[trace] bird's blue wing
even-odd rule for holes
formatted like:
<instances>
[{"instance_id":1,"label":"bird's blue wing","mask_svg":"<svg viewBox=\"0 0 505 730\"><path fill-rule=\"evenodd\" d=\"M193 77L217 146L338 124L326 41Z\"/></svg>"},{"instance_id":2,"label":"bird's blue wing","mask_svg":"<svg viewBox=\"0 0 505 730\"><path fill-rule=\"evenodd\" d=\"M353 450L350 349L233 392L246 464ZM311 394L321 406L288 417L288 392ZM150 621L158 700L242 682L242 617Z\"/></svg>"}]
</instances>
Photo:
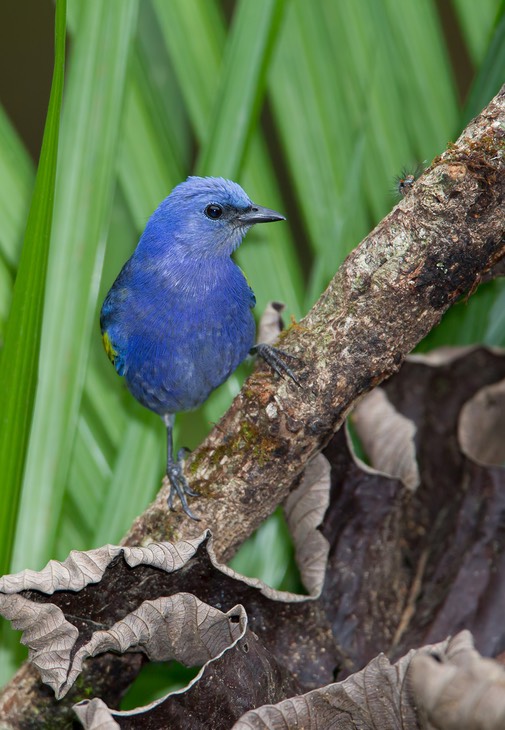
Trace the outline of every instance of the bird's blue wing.
<instances>
[{"instance_id":1,"label":"bird's blue wing","mask_svg":"<svg viewBox=\"0 0 505 730\"><path fill-rule=\"evenodd\" d=\"M250 308L252 309L255 307L256 303L256 298L254 292L251 287L249 287L250 297Z\"/></svg>"},{"instance_id":2,"label":"bird's blue wing","mask_svg":"<svg viewBox=\"0 0 505 730\"><path fill-rule=\"evenodd\" d=\"M256 304L256 298L254 292L250 286L247 277L241 268L233 260L234 270L240 272L242 279L243 284L248 288L249 298L250 296L249 305L252 310Z\"/></svg>"},{"instance_id":3,"label":"bird's blue wing","mask_svg":"<svg viewBox=\"0 0 505 730\"><path fill-rule=\"evenodd\" d=\"M125 371L125 344L124 339L121 335L121 329L120 325L124 318L122 315L122 306L127 298L128 288L128 279L131 265L129 260L122 269L104 301L100 315L100 324L102 335L102 340L106 354L120 376L124 375Z\"/></svg>"},{"instance_id":4,"label":"bird's blue wing","mask_svg":"<svg viewBox=\"0 0 505 730\"><path fill-rule=\"evenodd\" d=\"M115 346L113 341L108 331L104 330L102 333L102 340L104 347L106 353L109 359L114 366L118 374L122 376L124 373L124 358L120 355L119 351Z\"/></svg>"}]
</instances>

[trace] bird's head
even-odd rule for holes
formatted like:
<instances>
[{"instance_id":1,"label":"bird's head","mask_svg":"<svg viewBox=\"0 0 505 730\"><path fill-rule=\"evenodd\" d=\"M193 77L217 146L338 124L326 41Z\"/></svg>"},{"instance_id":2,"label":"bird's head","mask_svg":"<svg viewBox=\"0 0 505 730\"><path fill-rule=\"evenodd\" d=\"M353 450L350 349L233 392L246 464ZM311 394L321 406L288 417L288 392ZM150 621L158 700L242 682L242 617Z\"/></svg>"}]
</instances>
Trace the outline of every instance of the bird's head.
<instances>
[{"instance_id":1,"label":"bird's head","mask_svg":"<svg viewBox=\"0 0 505 730\"><path fill-rule=\"evenodd\" d=\"M253 203L241 187L235 182L221 178L203 177L189 177L186 181L178 185L160 205L149 220L139 245L149 246L151 250L155 247L160 252L170 250L182 257L188 256L211 257L229 255L238 247L248 229L254 224L285 220L281 214Z\"/></svg>"}]
</instances>

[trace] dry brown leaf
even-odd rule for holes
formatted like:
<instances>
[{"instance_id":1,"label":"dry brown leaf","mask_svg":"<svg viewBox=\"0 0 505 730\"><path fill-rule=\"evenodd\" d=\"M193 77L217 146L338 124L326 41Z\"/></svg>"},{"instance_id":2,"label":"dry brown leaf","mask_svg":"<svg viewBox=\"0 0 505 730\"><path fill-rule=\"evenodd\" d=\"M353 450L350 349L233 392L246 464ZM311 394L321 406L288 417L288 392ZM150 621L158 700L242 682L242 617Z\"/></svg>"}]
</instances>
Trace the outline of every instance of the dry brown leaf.
<instances>
[{"instance_id":1,"label":"dry brown leaf","mask_svg":"<svg viewBox=\"0 0 505 730\"><path fill-rule=\"evenodd\" d=\"M52 560L40 573L26 571L14 576L5 576L0 582L0 611L24 632L22 641L30 647L30 660L39 669L42 679L54 689L57 699L66 694L81 671L86 658L108 651L142 651L153 660L175 659L189 665L202 665L223 649L222 638L209 631L207 624L220 624L226 647L234 640L233 634L225 631L222 616L233 615L236 596L250 607L252 623L261 625L263 639L284 650L278 652L280 659L296 655L300 667L307 665L308 656L316 657L323 641L328 645L332 642L329 630L321 632L320 612L304 605L317 597L276 591L258 580L241 576L226 566L217 563L209 541L209 533L205 532L196 540L173 544L159 543L143 548L125 548L110 546L87 552L73 552L63 564ZM296 535L297 549L303 561L302 576L307 572L307 584L320 591L324 577L325 561L324 539L316 529L324 514L325 506L312 506L314 494L320 496L322 505L328 503L329 465L320 454L297 490L301 510L293 508L290 520ZM301 652L276 626L281 616L287 619L286 628L290 632L304 625L307 636L306 648ZM323 662L316 660L327 677L333 665L332 653L328 650ZM212 652L202 639L201 630L211 643ZM132 582L132 568L137 568L138 579ZM162 641L159 631L160 621L166 635ZM311 551L317 544L319 552L316 560ZM177 643L181 635L185 635L183 647ZM273 602L284 604L280 611ZM227 605L223 608L223 595Z\"/></svg>"},{"instance_id":2,"label":"dry brown leaf","mask_svg":"<svg viewBox=\"0 0 505 730\"><path fill-rule=\"evenodd\" d=\"M28 645L30 661L37 667L44 682L53 688L57 698L64 696L81 671L85 650L77 651L79 639L83 632L75 624L80 622L77 616L66 617L64 611L54 602L40 602L40 593L49 596L69 591L78 592L90 585L99 583L110 565L120 557L132 568L141 565L156 567L168 572L179 570L195 553L200 545L207 537L205 533L198 539L173 545L169 543L151 545L146 548L124 548L107 545L102 548L86 552L73 551L63 563L52 561L40 572L29 570L0 578L0 611L4 617L11 621L14 628L23 631L22 643Z\"/></svg>"},{"instance_id":3,"label":"dry brown leaf","mask_svg":"<svg viewBox=\"0 0 505 730\"><path fill-rule=\"evenodd\" d=\"M358 419L362 441L388 443L384 434L392 421L405 434L393 442L408 453L389 456L380 469L397 475L397 479L365 467L352 455L342 433L337 434L324 452L332 465L332 493L321 531L331 544L322 602L341 655L341 673L353 673L382 650L394 657L405 653L410 647L437 642L453 632L469 627L474 633L479 649L490 656L505 650L505 630L496 630L503 625L503 600L500 586L505 585L505 541L503 530L505 511L505 468L478 464L464 454L458 439L458 422L475 397L480 410L478 421L471 424L483 434L495 429L494 454L499 456L497 440L504 449L496 421L504 413L497 408L499 385L505 375L504 353L483 348L448 349L408 359L399 373L381 387L382 394L367 396L359 406ZM411 467L397 468L400 463L409 464L415 454L419 484L413 492L404 487L405 474L414 473Z\"/></svg>"},{"instance_id":4,"label":"dry brown leaf","mask_svg":"<svg viewBox=\"0 0 505 730\"><path fill-rule=\"evenodd\" d=\"M505 581L505 540L503 534L503 522L505 511L505 470L501 467L484 466L465 455L458 437L460 419L466 407L482 389L502 381L505 376L505 358L503 352L481 347L449 349L409 358L398 375L383 385L389 401L405 417L413 421L416 427L415 445L422 482L411 498L407 520L410 530L406 535L408 560L415 568L411 584L412 610L397 639L395 652L405 652L409 647L437 641L466 627L473 632L480 652L493 656L505 649L505 629L501 630L503 613L500 587ZM493 429L496 411L481 401L479 430Z\"/></svg>"},{"instance_id":5,"label":"dry brown leaf","mask_svg":"<svg viewBox=\"0 0 505 730\"><path fill-rule=\"evenodd\" d=\"M459 421L458 435L463 453L471 459L484 466L498 466L503 467L505 463L505 380L483 388L463 406Z\"/></svg>"},{"instance_id":6,"label":"dry brown leaf","mask_svg":"<svg viewBox=\"0 0 505 730\"><path fill-rule=\"evenodd\" d=\"M248 711L233 725L233 730L355 730L451 730L500 730L505 723L505 671L498 663L481 657L474 649L470 632L464 631L452 639L416 650L412 650L393 665L384 655L379 655L363 669L340 682ZM121 728L168 727L168 716L159 713L163 705L167 711L168 699L164 698L143 709L130 712L110 711L100 699L82 703L75 708L86 730ZM182 721L181 728L198 728L206 726ZM156 709L158 725L152 725ZM208 728L216 727L210 718Z\"/></svg>"},{"instance_id":7,"label":"dry brown leaf","mask_svg":"<svg viewBox=\"0 0 505 730\"><path fill-rule=\"evenodd\" d=\"M112 717L111 712L103 700L95 698L90 701L84 701L73 706L74 710L81 723L86 730L116 730L121 727L117 721Z\"/></svg>"},{"instance_id":8,"label":"dry brown leaf","mask_svg":"<svg viewBox=\"0 0 505 730\"><path fill-rule=\"evenodd\" d=\"M164 728L173 727L179 730L207 730L230 727L247 710L265 702L274 702L299 690L299 686L288 673L278 665L275 659L248 628L243 607L237 607L233 617L241 620L229 626L234 626L236 635L221 652L212 657L184 690L172 692L146 706L127 711L110 710L101 699L84 700L73 707L86 730L96 730L103 728ZM162 639L165 632L161 621L150 638L155 643L159 634ZM183 647L185 636L183 632L179 646ZM210 606L200 608L216 612ZM216 643L212 648L217 650L220 646Z\"/></svg>"},{"instance_id":9,"label":"dry brown leaf","mask_svg":"<svg viewBox=\"0 0 505 730\"><path fill-rule=\"evenodd\" d=\"M447 649L434 655L419 653L412 659L409 675L416 702L423 716L426 730L502 730L505 725L505 671L497 662L482 658L475 650L471 634L467 631L463 631L448 642Z\"/></svg>"},{"instance_id":10,"label":"dry brown leaf","mask_svg":"<svg viewBox=\"0 0 505 730\"><path fill-rule=\"evenodd\" d=\"M282 317L282 313L285 308L285 304L280 302L270 301L267 305L261 316L258 327L257 342L260 343L273 344L284 327L284 323Z\"/></svg>"},{"instance_id":11,"label":"dry brown leaf","mask_svg":"<svg viewBox=\"0 0 505 730\"><path fill-rule=\"evenodd\" d=\"M300 485L289 496L285 502L284 509L286 518L295 547L295 557L304 585L313 597L319 596L323 587L326 571L329 542L317 528L321 525L330 500L330 492L331 480L330 475L331 467L325 456L319 454L309 462Z\"/></svg>"},{"instance_id":12,"label":"dry brown leaf","mask_svg":"<svg viewBox=\"0 0 505 730\"><path fill-rule=\"evenodd\" d=\"M416 431L416 426L412 421L398 412L389 401L383 389L378 387L367 395L357 406L353 414L353 421L360 439L373 467L377 470L387 475L401 480L408 489L414 490L419 486L420 478L414 442Z\"/></svg>"},{"instance_id":13,"label":"dry brown leaf","mask_svg":"<svg viewBox=\"0 0 505 730\"><path fill-rule=\"evenodd\" d=\"M411 651L393 665L383 654L373 659L365 668L349 677L343 682L332 684L299 696L289 698L275 705L260 707L247 713L233 726L233 730L376 730L419 730L415 706L406 676L414 657L435 651L442 652L446 646L445 642L436 646Z\"/></svg>"},{"instance_id":14,"label":"dry brown leaf","mask_svg":"<svg viewBox=\"0 0 505 730\"><path fill-rule=\"evenodd\" d=\"M330 505L325 515L322 531L330 546L324 589L319 600L331 625L334 638L340 654L335 670L341 678L361 668L381 651L390 649L408 599L412 578L412 570L405 560L408 506L410 494L401 481L365 466L354 456L346 432L342 430L336 434L324 452L332 467Z\"/></svg>"}]
</instances>

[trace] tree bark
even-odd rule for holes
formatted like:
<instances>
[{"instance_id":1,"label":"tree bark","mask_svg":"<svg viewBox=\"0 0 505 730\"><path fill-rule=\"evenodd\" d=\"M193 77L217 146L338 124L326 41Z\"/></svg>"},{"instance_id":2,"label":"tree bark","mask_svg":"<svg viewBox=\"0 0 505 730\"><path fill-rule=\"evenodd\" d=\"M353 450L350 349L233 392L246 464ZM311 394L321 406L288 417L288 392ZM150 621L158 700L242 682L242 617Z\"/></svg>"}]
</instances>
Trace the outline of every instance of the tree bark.
<instances>
[{"instance_id":1,"label":"tree bark","mask_svg":"<svg viewBox=\"0 0 505 730\"><path fill-rule=\"evenodd\" d=\"M128 545L193 538L207 526L213 530L216 554L225 561L289 493L310 458L325 446L358 400L397 370L408 353L439 321L444 312L463 294L472 291L505 253L505 85L484 111L468 125L459 139L434 161L405 197L345 260L328 287L306 317L281 335L281 348L301 359L292 365L302 385L275 378L264 364L248 379L225 416L188 460L185 470L192 487L203 495L191 501L191 508L203 519L194 523L180 511L168 512L166 486L145 513L136 519L123 543ZM63 727L69 723L69 699L58 703L38 681L34 670L24 665L0 696L0 728ZM80 694L100 694L109 705L116 703L138 669L139 657L106 655L89 661L80 683Z\"/></svg>"}]
</instances>

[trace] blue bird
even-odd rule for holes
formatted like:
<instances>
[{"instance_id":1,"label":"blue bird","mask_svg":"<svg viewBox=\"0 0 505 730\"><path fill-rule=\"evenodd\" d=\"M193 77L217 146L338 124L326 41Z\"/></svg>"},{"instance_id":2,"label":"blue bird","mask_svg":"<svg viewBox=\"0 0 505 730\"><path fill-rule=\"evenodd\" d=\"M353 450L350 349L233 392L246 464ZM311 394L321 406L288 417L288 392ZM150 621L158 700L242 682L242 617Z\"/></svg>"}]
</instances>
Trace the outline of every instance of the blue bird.
<instances>
[{"instance_id":1,"label":"blue bird","mask_svg":"<svg viewBox=\"0 0 505 730\"><path fill-rule=\"evenodd\" d=\"M178 496L187 515L198 520L188 507L186 495L195 496L183 474L180 457L174 458L172 433L176 413L196 408L206 400L212 391L225 381L250 352L255 352L264 358L278 374L286 373L297 382L293 373L282 357L284 353L266 344L255 345L255 324L252 311L255 305L255 297L242 272L230 257L253 224L285 220L279 213L254 204L237 183L221 178L190 177L175 188L151 216L133 254L123 267L102 304L100 322L104 347L118 374L124 377L129 391L144 406L162 416L167 430L167 475L170 485L168 505L172 510L174 495Z\"/></svg>"}]
</instances>

